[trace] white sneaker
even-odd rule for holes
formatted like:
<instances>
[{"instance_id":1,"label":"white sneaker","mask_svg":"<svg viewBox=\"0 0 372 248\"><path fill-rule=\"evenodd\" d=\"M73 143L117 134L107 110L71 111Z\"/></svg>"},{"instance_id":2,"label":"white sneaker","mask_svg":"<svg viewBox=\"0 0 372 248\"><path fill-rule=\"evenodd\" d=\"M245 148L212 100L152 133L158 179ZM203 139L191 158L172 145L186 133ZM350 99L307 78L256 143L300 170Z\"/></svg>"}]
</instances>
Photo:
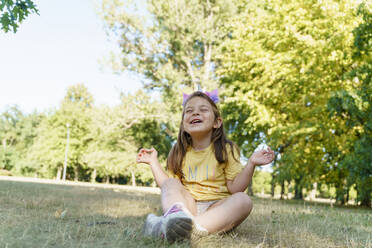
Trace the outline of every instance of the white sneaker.
<instances>
[{"instance_id":1,"label":"white sneaker","mask_svg":"<svg viewBox=\"0 0 372 248\"><path fill-rule=\"evenodd\" d=\"M160 217L153 214L149 214L146 219L144 228L143 232L145 236L161 237L162 233L161 234L162 221L163 217L161 215Z\"/></svg>"},{"instance_id":2,"label":"white sneaker","mask_svg":"<svg viewBox=\"0 0 372 248\"><path fill-rule=\"evenodd\" d=\"M193 226L193 222L190 216L185 213L176 203L165 213L163 218L162 233L164 234L164 238L168 241L172 243L179 240L190 239Z\"/></svg>"},{"instance_id":3,"label":"white sneaker","mask_svg":"<svg viewBox=\"0 0 372 248\"><path fill-rule=\"evenodd\" d=\"M163 216L157 216L153 214L150 214L147 216L143 232L145 236L151 236L165 239L169 242L173 243L173 242L191 238L191 233L193 226L193 222L191 218L180 208L178 204L174 204Z\"/></svg>"}]
</instances>

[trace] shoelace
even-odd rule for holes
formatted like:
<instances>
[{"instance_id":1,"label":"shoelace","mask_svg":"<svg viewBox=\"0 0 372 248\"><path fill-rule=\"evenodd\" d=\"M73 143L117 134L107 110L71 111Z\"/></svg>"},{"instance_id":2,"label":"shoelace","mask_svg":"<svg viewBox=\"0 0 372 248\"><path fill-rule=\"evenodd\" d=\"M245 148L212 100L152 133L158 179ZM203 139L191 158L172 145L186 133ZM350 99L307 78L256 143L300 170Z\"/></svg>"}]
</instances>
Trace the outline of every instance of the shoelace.
<instances>
[{"instance_id":1,"label":"shoelace","mask_svg":"<svg viewBox=\"0 0 372 248\"><path fill-rule=\"evenodd\" d=\"M181 211L183 211L176 205L174 205L162 216L166 217L167 215Z\"/></svg>"}]
</instances>

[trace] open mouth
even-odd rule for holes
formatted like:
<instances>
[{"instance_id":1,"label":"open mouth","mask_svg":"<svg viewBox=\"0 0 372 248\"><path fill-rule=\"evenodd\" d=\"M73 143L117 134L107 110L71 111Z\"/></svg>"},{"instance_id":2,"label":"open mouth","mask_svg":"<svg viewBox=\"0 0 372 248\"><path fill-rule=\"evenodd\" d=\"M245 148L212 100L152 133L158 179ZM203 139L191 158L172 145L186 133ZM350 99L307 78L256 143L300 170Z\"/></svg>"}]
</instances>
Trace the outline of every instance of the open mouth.
<instances>
[{"instance_id":1,"label":"open mouth","mask_svg":"<svg viewBox=\"0 0 372 248\"><path fill-rule=\"evenodd\" d=\"M199 119L195 119L191 121L190 124L194 124L201 123L203 122Z\"/></svg>"}]
</instances>

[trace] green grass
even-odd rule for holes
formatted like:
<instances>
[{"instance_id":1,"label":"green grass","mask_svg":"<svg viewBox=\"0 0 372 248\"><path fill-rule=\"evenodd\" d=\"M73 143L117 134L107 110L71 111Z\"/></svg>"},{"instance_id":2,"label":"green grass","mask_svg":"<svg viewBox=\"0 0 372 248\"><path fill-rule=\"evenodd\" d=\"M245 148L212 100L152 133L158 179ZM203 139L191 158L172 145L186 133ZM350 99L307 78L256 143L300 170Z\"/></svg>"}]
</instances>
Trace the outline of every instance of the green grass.
<instances>
[{"instance_id":1,"label":"green grass","mask_svg":"<svg viewBox=\"0 0 372 248\"><path fill-rule=\"evenodd\" d=\"M122 188L103 188L96 185L87 186L44 184L29 182L17 182L0 180L0 247L163 247L169 245L162 241L143 237L141 233L143 224L147 214L152 212L160 214L160 204L159 195L126 190ZM191 245L195 247L372 247L372 209L342 208L332 207L328 205L312 204L301 202L253 198L254 208L248 219L232 232L222 235L212 235L201 239L191 244L187 242L173 244L172 247L187 247ZM63 210L66 214L61 217Z\"/></svg>"}]
</instances>

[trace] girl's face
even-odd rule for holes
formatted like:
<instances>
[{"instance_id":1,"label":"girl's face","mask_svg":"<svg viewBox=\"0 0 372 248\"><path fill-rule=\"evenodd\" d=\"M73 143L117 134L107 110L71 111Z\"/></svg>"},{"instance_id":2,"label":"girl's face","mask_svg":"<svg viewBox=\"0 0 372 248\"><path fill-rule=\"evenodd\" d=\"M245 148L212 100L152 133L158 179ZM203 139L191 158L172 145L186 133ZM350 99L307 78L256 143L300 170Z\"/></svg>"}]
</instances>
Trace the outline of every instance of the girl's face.
<instances>
[{"instance_id":1,"label":"girl's face","mask_svg":"<svg viewBox=\"0 0 372 248\"><path fill-rule=\"evenodd\" d=\"M184 115L183 120L183 127L186 132L192 136L197 135L207 135L212 133L213 128L219 128L222 122L221 118L216 118L211 104L205 99L201 97L194 97L188 101L185 107Z\"/></svg>"}]
</instances>

